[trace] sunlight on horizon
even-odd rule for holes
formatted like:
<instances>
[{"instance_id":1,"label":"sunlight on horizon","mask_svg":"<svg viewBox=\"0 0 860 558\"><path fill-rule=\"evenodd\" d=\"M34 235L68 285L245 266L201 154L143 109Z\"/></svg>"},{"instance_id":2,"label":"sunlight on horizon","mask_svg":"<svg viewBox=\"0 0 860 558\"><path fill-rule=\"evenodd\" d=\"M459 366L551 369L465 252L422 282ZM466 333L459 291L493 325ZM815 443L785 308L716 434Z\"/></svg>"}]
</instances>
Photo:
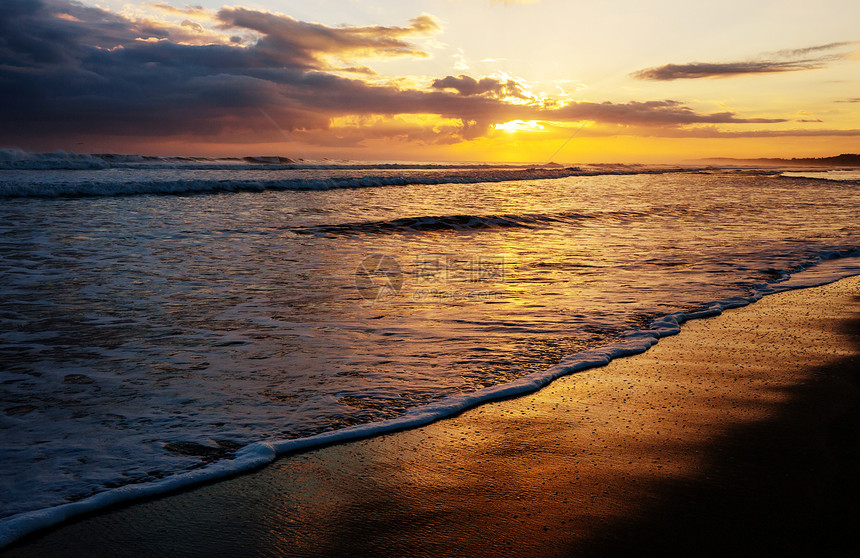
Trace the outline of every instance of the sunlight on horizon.
<instances>
[{"instance_id":1,"label":"sunlight on horizon","mask_svg":"<svg viewBox=\"0 0 860 558\"><path fill-rule=\"evenodd\" d=\"M769 0L753 5L731 0L714 14L697 5L675 2L571 5L565 2L351 2L337 5L261 0L246 7L214 0L188 5L171 0L150 2L56 0L39 8L6 14L7 27L23 31L1 66L10 84L24 80L30 94L4 93L8 113L0 136L0 146L28 150L220 155L263 154L385 160L510 160L512 152L539 160L564 142L567 156L598 160L674 161L691 157L809 157L855 151L860 133L860 36L854 24L860 17L860 4L839 0L789 6ZM24 38L34 28L59 38L37 53ZM571 139L571 130L585 120L591 122ZM775 37L763 31L777 27L783 31Z\"/></svg>"}]
</instances>

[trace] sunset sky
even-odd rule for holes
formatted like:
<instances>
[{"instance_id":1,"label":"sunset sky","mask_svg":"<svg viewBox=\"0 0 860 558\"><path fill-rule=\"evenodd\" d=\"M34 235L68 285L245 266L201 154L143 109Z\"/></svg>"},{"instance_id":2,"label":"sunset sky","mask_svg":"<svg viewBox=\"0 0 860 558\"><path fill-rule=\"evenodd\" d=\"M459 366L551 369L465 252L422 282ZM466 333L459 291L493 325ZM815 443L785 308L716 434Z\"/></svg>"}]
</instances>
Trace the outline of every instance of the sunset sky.
<instances>
[{"instance_id":1,"label":"sunset sky","mask_svg":"<svg viewBox=\"0 0 860 558\"><path fill-rule=\"evenodd\" d=\"M131 2L121 1L1 0L0 11L0 147L29 150L200 155L272 155L380 160L420 160L558 162L672 162L704 156L751 157L825 156L860 151L860 6L858 0L715 2L616 0L598 1L385 0L264 0L225 5L222 0Z\"/></svg>"}]
</instances>

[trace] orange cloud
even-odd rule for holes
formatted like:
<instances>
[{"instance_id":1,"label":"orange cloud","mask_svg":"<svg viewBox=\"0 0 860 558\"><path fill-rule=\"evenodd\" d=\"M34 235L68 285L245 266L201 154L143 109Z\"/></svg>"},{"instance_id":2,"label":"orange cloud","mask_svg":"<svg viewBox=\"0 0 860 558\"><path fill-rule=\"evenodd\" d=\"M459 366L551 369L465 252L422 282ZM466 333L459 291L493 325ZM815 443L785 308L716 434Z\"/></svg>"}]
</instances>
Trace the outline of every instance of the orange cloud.
<instances>
[{"instance_id":1,"label":"orange cloud","mask_svg":"<svg viewBox=\"0 0 860 558\"><path fill-rule=\"evenodd\" d=\"M266 56L271 62L306 68L328 67L323 60L327 56L350 57L382 57L407 56L428 57L427 53L405 40L411 37L431 35L440 29L438 22L431 16L426 14L413 18L408 26L329 27L320 24L303 22L288 16L241 8L222 8L217 15L222 29L241 29L259 32L262 36L255 46L257 52Z\"/></svg>"}]
</instances>

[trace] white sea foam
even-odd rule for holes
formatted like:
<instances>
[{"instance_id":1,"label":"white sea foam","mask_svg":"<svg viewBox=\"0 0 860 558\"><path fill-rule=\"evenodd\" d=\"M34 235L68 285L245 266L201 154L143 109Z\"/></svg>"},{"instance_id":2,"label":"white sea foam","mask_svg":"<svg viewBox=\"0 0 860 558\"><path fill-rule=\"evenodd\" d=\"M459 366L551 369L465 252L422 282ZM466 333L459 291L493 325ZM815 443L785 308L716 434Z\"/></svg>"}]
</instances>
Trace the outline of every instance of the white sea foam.
<instances>
[{"instance_id":1,"label":"white sea foam","mask_svg":"<svg viewBox=\"0 0 860 558\"><path fill-rule=\"evenodd\" d=\"M555 366L508 383L489 387L472 393L449 396L440 401L416 408L397 418L353 426L298 439L270 440L248 444L239 450L233 459L225 459L202 468L148 483L127 485L93 495L80 501L18 514L0 520L0 549L35 531L55 525L77 516L121 503L162 494L249 471L271 463L277 456L425 425L486 403L534 392L563 376L608 364L614 359L643 353L664 337L679 333L684 322L718 315L725 310L750 304L768 294L823 285L857 274L858 262L830 260L831 264L809 277L800 276L795 282L778 284L763 283L749 297L732 297L709 303L706 310L686 313L676 312L653 321L648 330L632 330L625 333L622 340L600 348L587 350L565 358Z\"/></svg>"},{"instance_id":2,"label":"white sea foam","mask_svg":"<svg viewBox=\"0 0 860 558\"><path fill-rule=\"evenodd\" d=\"M224 460L206 467L146 484L134 484L122 486L72 503L63 504L55 507L23 513L0 520L0 549L5 546L32 532L52 526L74 517L124 502L161 494L254 469L271 462L276 456L275 450L267 443L255 443L240 449L233 460Z\"/></svg>"},{"instance_id":3,"label":"white sea foam","mask_svg":"<svg viewBox=\"0 0 860 558\"><path fill-rule=\"evenodd\" d=\"M781 173L781 176L788 178L803 178L834 181L849 183L855 185L860 185L860 169L844 169L822 170L820 168L803 171L786 171Z\"/></svg>"}]
</instances>

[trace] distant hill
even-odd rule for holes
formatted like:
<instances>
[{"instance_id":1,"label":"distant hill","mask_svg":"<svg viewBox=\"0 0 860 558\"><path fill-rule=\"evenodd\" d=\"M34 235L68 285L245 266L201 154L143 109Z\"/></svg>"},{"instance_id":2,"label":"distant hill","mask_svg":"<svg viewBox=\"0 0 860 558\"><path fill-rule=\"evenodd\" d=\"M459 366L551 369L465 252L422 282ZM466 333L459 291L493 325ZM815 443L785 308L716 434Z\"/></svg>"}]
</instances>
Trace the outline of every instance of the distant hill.
<instances>
[{"instance_id":1,"label":"distant hill","mask_svg":"<svg viewBox=\"0 0 860 558\"><path fill-rule=\"evenodd\" d=\"M860 154L841 154L837 156L818 158L790 158L792 159L776 158L741 159L731 158L712 158L702 159L701 161L713 164L730 165L761 165L784 166L811 166L834 167L860 167Z\"/></svg>"}]
</instances>

